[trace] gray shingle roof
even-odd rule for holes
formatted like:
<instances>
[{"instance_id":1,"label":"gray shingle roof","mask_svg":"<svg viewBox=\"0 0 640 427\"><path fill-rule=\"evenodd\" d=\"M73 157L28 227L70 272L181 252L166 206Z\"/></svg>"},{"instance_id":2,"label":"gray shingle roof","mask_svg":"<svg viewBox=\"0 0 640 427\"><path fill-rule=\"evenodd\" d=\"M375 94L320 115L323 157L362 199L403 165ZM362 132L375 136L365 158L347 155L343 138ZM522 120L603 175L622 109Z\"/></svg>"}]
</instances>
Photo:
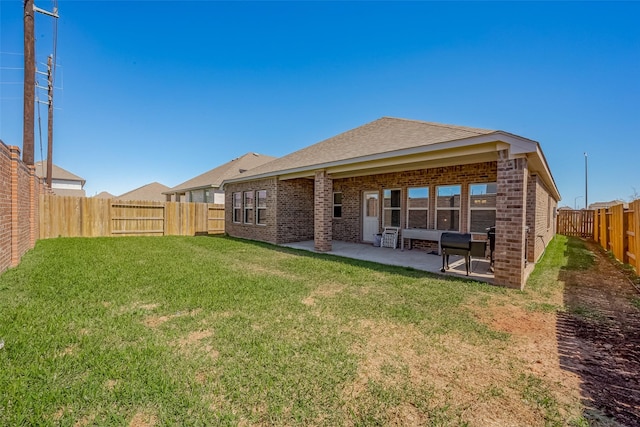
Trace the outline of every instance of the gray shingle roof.
<instances>
[{"instance_id":1,"label":"gray shingle roof","mask_svg":"<svg viewBox=\"0 0 640 427\"><path fill-rule=\"evenodd\" d=\"M164 185L157 182L154 182L140 187L123 194L119 196L114 198L119 200L138 201L136 200L145 201L157 201L162 202L166 201L166 196L162 193L170 188Z\"/></svg>"},{"instance_id":2,"label":"gray shingle roof","mask_svg":"<svg viewBox=\"0 0 640 427\"><path fill-rule=\"evenodd\" d=\"M394 152L395 151L490 134L497 131L483 129L388 117L384 117L302 149L263 165L255 168L243 175L242 178L295 170L374 155Z\"/></svg>"},{"instance_id":3,"label":"gray shingle roof","mask_svg":"<svg viewBox=\"0 0 640 427\"><path fill-rule=\"evenodd\" d=\"M171 194L177 192L197 189L202 188L218 188L223 181L259 166L272 161L277 158L270 156L253 153L248 153L244 155L208 171L176 186L164 192L164 194Z\"/></svg>"},{"instance_id":4,"label":"gray shingle roof","mask_svg":"<svg viewBox=\"0 0 640 427\"><path fill-rule=\"evenodd\" d=\"M75 181L79 181L83 185L85 184L85 180L82 178L54 164L52 166L52 179L61 180ZM46 178L47 170L47 161L39 161L34 164L35 168L36 176L42 178Z\"/></svg>"}]
</instances>

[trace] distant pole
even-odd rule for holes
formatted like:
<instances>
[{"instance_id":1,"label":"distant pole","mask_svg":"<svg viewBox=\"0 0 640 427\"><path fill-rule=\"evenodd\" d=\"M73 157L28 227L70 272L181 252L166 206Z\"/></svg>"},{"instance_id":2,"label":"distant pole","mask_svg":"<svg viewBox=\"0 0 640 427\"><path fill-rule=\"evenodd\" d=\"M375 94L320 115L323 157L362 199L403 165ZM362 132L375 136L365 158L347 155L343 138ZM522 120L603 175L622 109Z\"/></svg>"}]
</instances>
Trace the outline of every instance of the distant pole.
<instances>
[{"instance_id":1,"label":"distant pole","mask_svg":"<svg viewBox=\"0 0 640 427\"><path fill-rule=\"evenodd\" d=\"M35 53L34 30L34 0L24 0L24 79L23 134L23 161L28 165L34 165L34 126L35 104Z\"/></svg>"},{"instance_id":2,"label":"distant pole","mask_svg":"<svg viewBox=\"0 0 640 427\"><path fill-rule=\"evenodd\" d=\"M53 133L53 81L52 64L53 58L51 54L48 58L48 128L48 139L47 162L46 184L51 188L52 182L52 171Z\"/></svg>"},{"instance_id":3,"label":"distant pole","mask_svg":"<svg viewBox=\"0 0 640 427\"><path fill-rule=\"evenodd\" d=\"M586 151L584 154L585 162L585 209L589 208L588 207L588 159Z\"/></svg>"}]
</instances>

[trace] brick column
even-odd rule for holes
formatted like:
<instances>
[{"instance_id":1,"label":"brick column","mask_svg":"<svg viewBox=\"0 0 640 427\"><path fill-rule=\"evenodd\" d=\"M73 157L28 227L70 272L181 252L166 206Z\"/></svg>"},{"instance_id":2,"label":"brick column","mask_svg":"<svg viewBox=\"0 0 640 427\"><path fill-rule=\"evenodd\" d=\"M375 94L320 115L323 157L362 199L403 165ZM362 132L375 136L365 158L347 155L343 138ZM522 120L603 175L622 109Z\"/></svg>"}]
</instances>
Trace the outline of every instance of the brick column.
<instances>
[{"instance_id":1,"label":"brick column","mask_svg":"<svg viewBox=\"0 0 640 427\"><path fill-rule=\"evenodd\" d=\"M321 252L326 252L332 250L332 180L328 175L325 170L315 172L314 193L314 242L315 250Z\"/></svg>"},{"instance_id":2,"label":"brick column","mask_svg":"<svg viewBox=\"0 0 640 427\"><path fill-rule=\"evenodd\" d=\"M527 189L528 167L526 158L509 158L509 150L503 150L498 153L499 157L497 163L497 203L496 226L496 250L494 256L494 264L495 284L522 289L524 285L524 277L526 249L525 245L527 205L526 201Z\"/></svg>"},{"instance_id":3,"label":"brick column","mask_svg":"<svg viewBox=\"0 0 640 427\"><path fill-rule=\"evenodd\" d=\"M18 177L20 161L20 149L15 146L10 146L11 164L11 216L11 246L10 250L11 256L10 266L14 267L19 264L21 255L19 244L20 238L19 231L19 179Z\"/></svg>"}]
</instances>

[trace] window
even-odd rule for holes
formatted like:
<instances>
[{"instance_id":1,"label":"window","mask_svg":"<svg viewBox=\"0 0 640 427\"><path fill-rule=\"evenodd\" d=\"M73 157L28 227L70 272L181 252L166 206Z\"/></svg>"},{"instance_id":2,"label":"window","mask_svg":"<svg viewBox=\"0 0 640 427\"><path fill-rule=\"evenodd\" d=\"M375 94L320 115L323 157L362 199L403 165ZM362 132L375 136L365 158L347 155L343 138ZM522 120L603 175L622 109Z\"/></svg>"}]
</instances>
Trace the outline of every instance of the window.
<instances>
[{"instance_id":1,"label":"window","mask_svg":"<svg viewBox=\"0 0 640 427\"><path fill-rule=\"evenodd\" d=\"M396 227L400 227L400 210L401 190L397 189L385 189L383 192L383 227L391 226Z\"/></svg>"},{"instance_id":2,"label":"window","mask_svg":"<svg viewBox=\"0 0 640 427\"><path fill-rule=\"evenodd\" d=\"M333 193L333 217L336 218L341 218L342 216L342 193L340 192L337 192Z\"/></svg>"},{"instance_id":3,"label":"window","mask_svg":"<svg viewBox=\"0 0 640 427\"><path fill-rule=\"evenodd\" d=\"M469 186L470 232L480 232L485 233L489 227L495 226L496 218L496 205L497 187L496 183L488 183L484 184L472 184Z\"/></svg>"},{"instance_id":4,"label":"window","mask_svg":"<svg viewBox=\"0 0 640 427\"><path fill-rule=\"evenodd\" d=\"M262 225L266 225L266 220L267 194L266 190L261 190L256 192L257 203L256 204L256 224Z\"/></svg>"},{"instance_id":5,"label":"window","mask_svg":"<svg viewBox=\"0 0 640 427\"><path fill-rule=\"evenodd\" d=\"M235 192L232 194L233 202L232 200L233 208L233 222L236 223L240 223L241 221L242 209L242 194L239 192Z\"/></svg>"},{"instance_id":6,"label":"window","mask_svg":"<svg viewBox=\"0 0 640 427\"><path fill-rule=\"evenodd\" d=\"M254 208L254 194L251 190L247 192L244 192L244 224L253 224Z\"/></svg>"},{"instance_id":7,"label":"window","mask_svg":"<svg viewBox=\"0 0 640 427\"><path fill-rule=\"evenodd\" d=\"M438 230L453 231L459 231L460 227L460 214L461 185L449 185L447 186L441 186L437 187L436 212L436 227Z\"/></svg>"},{"instance_id":8,"label":"window","mask_svg":"<svg viewBox=\"0 0 640 427\"><path fill-rule=\"evenodd\" d=\"M408 188L407 215L407 228L411 228L426 229L428 222L429 192L429 187L417 187L415 188Z\"/></svg>"}]
</instances>

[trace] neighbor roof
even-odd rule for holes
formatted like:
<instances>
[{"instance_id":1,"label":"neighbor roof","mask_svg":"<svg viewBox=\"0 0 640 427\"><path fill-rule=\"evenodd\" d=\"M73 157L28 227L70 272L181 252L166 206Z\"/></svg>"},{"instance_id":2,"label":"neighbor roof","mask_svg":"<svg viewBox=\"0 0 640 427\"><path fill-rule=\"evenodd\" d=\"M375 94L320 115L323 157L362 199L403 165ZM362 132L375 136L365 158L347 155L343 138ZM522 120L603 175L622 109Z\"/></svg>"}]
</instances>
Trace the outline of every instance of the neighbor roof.
<instances>
[{"instance_id":1,"label":"neighbor roof","mask_svg":"<svg viewBox=\"0 0 640 427\"><path fill-rule=\"evenodd\" d=\"M265 164L234 178L225 179L224 184L277 176L281 179L300 177L312 177L315 170L323 169L332 174L358 174L379 172L383 167L390 168L392 163L397 167L424 167L428 164L432 167L452 164L446 162L479 162L497 159L497 150L509 147L512 155L531 155L530 168L538 171L558 201L560 196L538 142L502 131L387 117L383 117L374 121L312 145Z\"/></svg>"},{"instance_id":2,"label":"neighbor roof","mask_svg":"<svg viewBox=\"0 0 640 427\"><path fill-rule=\"evenodd\" d=\"M218 188L225 179L228 179L264 164L272 161L277 158L274 157L251 152L230 161L182 183L164 192L164 194L173 194L177 192L183 192L197 189L208 188Z\"/></svg>"},{"instance_id":3,"label":"neighbor roof","mask_svg":"<svg viewBox=\"0 0 640 427\"><path fill-rule=\"evenodd\" d=\"M169 189L169 187L157 182L154 182L140 187L123 194L115 198L119 200L139 201L166 201L166 196L163 195L163 192Z\"/></svg>"},{"instance_id":4,"label":"neighbor roof","mask_svg":"<svg viewBox=\"0 0 640 427\"><path fill-rule=\"evenodd\" d=\"M96 195L92 197L96 198L105 199L111 199L116 197L110 193L106 191L103 191L99 193Z\"/></svg>"},{"instance_id":5,"label":"neighbor roof","mask_svg":"<svg viewBox=\"0 0 640 427\"><path fill-rule=\"evenodd\" d=\"M87 182L82 178L54 164L52 166L52 179L61 180L76 181L80 181L82 186ZM35 167L36 175L41 178L46 178L47 172L47 163L44 161L40 161L35 163Z\"/></svg>"}]
</instances>

